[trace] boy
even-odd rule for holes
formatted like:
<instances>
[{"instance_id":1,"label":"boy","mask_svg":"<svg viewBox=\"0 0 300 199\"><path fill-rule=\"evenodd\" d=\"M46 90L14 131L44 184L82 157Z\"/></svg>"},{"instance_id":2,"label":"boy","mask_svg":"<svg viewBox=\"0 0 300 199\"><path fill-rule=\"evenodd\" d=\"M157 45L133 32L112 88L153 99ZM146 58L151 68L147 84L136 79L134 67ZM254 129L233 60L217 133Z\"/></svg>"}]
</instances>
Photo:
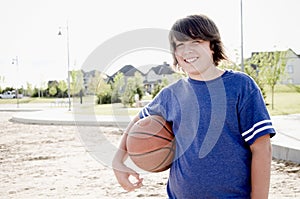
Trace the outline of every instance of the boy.
<instances>
[{"instance_id":1,"label":"boy","mask_svg":"<svg viewBox=\"0 0 300 199\"><path fill-rule=\"evenodd\" d=\"M130 191L142 186L143 179L134 171L123 164L127 156L126 147L127 131L138 119L152 115L160 115L171 123L176 139L176 154L170 172L167 188L169 198L187 199L192 198L224 198L263 199L268 198L268 194L270 179L271 149L270 139L275 133L261 93L253 79L243 73L220 69L216 67L221 60L226 60L227 58L224 52L218 29L213 21L204 15L193 15L176 21L171 30L169 36L170 44L175 66L185 72L188 76L163 89L148 106L144 107L128 126L121 141L120 147L115 156L113 162L114 171L118 181L124 189ZM137 183L131 183L128 179L131 174L137 179Z\"/></svg>"}]
</instances>

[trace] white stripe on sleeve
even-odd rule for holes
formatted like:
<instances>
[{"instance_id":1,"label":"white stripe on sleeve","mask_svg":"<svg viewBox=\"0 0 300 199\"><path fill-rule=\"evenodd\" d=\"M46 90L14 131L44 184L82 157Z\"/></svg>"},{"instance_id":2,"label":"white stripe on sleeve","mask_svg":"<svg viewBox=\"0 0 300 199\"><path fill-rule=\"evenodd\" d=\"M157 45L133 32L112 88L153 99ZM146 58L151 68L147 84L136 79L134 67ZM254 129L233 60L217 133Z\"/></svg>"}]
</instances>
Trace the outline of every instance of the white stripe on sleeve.
<instances>
[{"instance_id":1,"label":"white stripe on sleeve","mask_svg":"<svg viewBox=\"0 0 300 199\"><path fill-rule=\"evenodd\" d=\"M265 126L260 128L253 132L253 134L245 139L246 143L247 142L251 139L257 134L262 131L266 130L267 129L273 128L273 126L271 125L267 125L269 126Z\"/></svg>"},{"instance_id":2,"label":"white stripe on sleeve","mask_svg":"<svg viewBox=\"0 0 300 199\"><path fill-rule=\"evenodd\" d=\"M255 124L249 129L243 133L242 134L243 138L245 136L254 130L254 128L262 124L267 123L271 123L271 120L265 120L258 122Z\"/></svg>"},{"instance_id":3,"label":"white stripe on sleeve","mask_svg":"<svg viewBox=\"0 0 300 199\"><path fill-rule=\"evenodd\" d=\"M142 109L142 114L143 118L144 118L150 115L147 109L147 107L146 107Z\"/></svg>"}]
</instances>

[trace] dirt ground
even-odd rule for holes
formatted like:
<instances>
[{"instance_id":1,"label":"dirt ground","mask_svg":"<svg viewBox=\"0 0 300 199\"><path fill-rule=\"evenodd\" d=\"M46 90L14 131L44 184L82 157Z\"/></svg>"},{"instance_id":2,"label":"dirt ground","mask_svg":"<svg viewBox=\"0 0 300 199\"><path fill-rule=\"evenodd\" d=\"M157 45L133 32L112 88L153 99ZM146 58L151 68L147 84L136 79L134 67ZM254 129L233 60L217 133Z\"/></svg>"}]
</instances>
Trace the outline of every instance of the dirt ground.
<instances>
[{"instance_id":1,"label":"dirt ground","mask_svg":"<svg viewBox=\"0 0 300 199\"><path fill-rule=\"evenodd\" d=\"M0 198L6 199L9 198L73 198L97 198L101 199L114 198L122 199L141 198L161 199L166 197L165 187L167 180L168 172L154 173L143 173L144 185L141 189L128 193L123 190L117 182L110 167L98 161L94 154L89 153L89 148L83 143L78 130L77 126L32 125L28 124L13 123L9 121L13 113L11 112L0 112L0 191ZM289 162L278 160L273 160L270 192L270 199L295 198L300 198L300 165ZM108 127L86 127L96 134L104 131L105 138L114 145L117 145L121 132L118 128Z\"/></svg>"}]
</instances>

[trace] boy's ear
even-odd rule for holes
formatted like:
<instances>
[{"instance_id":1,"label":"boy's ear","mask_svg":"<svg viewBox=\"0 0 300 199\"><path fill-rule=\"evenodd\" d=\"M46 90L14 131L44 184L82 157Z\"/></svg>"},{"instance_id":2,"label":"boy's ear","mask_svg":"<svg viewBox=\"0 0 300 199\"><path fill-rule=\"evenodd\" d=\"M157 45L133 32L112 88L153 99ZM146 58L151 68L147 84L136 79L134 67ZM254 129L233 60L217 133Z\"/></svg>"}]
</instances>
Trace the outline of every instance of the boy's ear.
<instances>
[{"instance_id":1,"label":"boy's ear","mask_svg":"<svg viewBox=\"0 0 300 199\"><path fill-rule=\"evenodd\" d=\"M210 49L212 53L213 55L214 53L214 45L215 47L214 43L210 42Z\"/></svg>"},{"instance_id":2,"label":"boy's ear","mask_svg":"<svg viewBox=\"0 0 300 199\"><path fill-rule=\"evenodd\" d=\"M210 42L210 48L213 52L214 48L214 43Z\"/></svg>"}]
</instances>

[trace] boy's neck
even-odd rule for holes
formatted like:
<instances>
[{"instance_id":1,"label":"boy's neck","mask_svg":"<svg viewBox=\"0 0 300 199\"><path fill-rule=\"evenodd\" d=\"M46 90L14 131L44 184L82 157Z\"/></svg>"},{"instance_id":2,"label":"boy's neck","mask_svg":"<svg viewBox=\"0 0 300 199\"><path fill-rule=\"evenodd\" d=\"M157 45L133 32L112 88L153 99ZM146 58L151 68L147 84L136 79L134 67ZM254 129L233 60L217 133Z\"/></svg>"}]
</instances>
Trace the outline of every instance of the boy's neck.
<instances>
[{"instance_id":1,"label":"boy's neck","mask_svg":"<svg viewBox=\"0 0 300 199\"><path fill-rule=\"evenodd\" d=\"M223 75L225 71L225 70L217 68L218 67L212 66L214 67L211 67L207 70L202 73L198 74L188 74L188 76L192 79L200 81L208 81L213 80Z\"/></svg>"}]
</instances>

